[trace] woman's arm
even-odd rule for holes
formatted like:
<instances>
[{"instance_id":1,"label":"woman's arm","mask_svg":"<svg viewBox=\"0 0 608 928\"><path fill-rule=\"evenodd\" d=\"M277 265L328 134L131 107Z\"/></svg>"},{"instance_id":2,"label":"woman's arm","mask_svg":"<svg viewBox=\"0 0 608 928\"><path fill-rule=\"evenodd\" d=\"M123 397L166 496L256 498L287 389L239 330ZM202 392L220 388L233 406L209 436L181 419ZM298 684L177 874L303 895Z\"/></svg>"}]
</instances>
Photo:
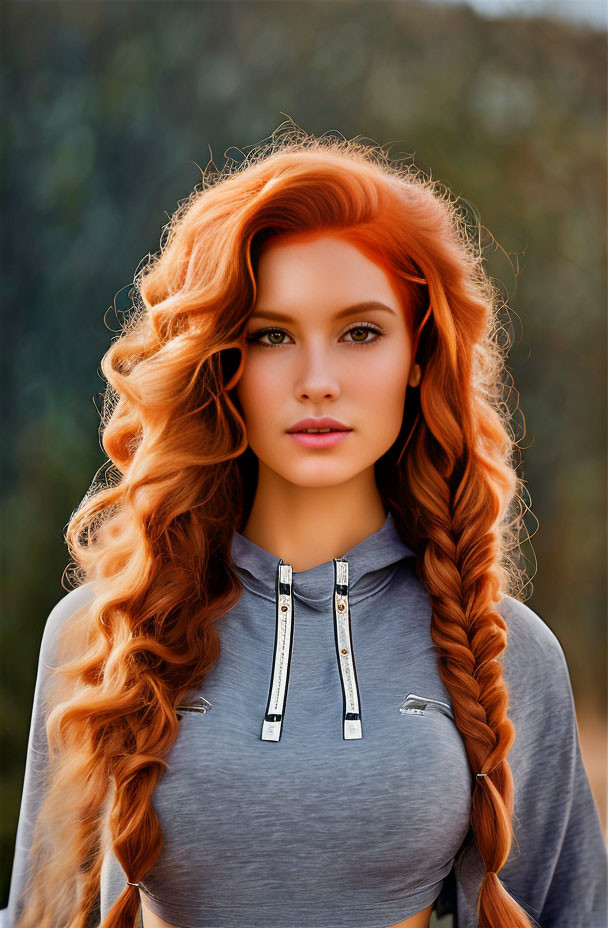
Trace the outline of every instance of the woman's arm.
<instances>
[{"instance_id":1,"label":"woman's arm","mask_svg":"<svg viewBox=\"0 0 608 928\"><path fill-rule=\"evenodd\" d=\"M23 908L23 899L31 869L30 851L35 821L45 795L47 773L49 764L48 745L46 733L46 720L48 713L47 697L51 680L51 669L59 663L58 648L61 631L66 621L92 598L92 584L86 584L64 595L53 608L46 621L41 642L26 759L25 771L9 894L8 907L0 911L0 928L14 928Z\"/></svg>"},{"instance_id":2,"label":"woman's arm","mask_svg":"<svg viewBox=\"0 0 608 928\"><path fill-rule=\"evenodd\" d=\"M514 777L514 828L516 840L506 863L499 873L499 878L527 912L533 925L543 928L604 928L608 924L607 853L599 817L581 756L572 688L566 659L559 640L544 621L530 607L506 596L498 607L508 626L508 643L502 660L504 676L510 695L508 714L515 726L516 738L507 757ZM456 884L458 928L472 928L477 925L475 907L484 867L475 847L464 852Z\"/></svg>"}]
</instances>

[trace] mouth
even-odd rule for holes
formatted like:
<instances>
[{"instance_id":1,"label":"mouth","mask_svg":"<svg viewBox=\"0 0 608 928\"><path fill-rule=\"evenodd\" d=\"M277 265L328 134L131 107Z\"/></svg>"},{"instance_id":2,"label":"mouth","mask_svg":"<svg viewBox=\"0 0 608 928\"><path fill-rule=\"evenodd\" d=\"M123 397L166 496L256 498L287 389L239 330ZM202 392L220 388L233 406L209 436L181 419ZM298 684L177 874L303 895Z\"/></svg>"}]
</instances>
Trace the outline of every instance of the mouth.
<instances>
[{"instance_id":1,"label":"mouth","mask_svg":"<svg viewBox=\"0 0 608 928\"><path fill-rule=\"evenodd\" d=\"M296 443L305 448L316 449L329 448L344 441L352 431L351 429L327 429L323 430L300 430L287 433Z\"/></svg>"},{"instance_id":2,"label":"mouth","mask_svg":"<svg viewBox=\"0 0 608 928\"><path fill-rule=\"evenodd\" d=\"M327 416L321 417L305 417L295 422L287 431L290 433L315 434L328 434L334 432L353 431L338 419Z\"/></svg>"}]
</instances>

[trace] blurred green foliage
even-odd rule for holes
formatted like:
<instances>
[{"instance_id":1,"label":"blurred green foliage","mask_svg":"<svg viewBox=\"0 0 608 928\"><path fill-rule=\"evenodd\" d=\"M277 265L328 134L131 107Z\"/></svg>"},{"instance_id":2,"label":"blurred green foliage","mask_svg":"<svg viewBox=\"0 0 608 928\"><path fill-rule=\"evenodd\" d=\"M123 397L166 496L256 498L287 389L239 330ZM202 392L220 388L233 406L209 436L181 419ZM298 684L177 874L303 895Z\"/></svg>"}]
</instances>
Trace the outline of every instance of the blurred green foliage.
<instances>
[{"instance_id":1,"label":"blurred green foliage","mask_svg":"<svg viewBox=\"0 0 608 928\"><path fill-rule=\"evenodd\" d=\"M7 375L2 426L4 598L1 705L3 723L0 844L3 905L7 894L21 791L39 644L47 614L64 592L60 581L67 557L62 531L104 459L97 434L103 388L98 363L116 331L136 267L147 253L158 250L161 226L196 183L211 154L219 168L225 157L264 139L288 115L307 131L360 135L389 147L392 157L412 157L418 167L449 185L481 218L488 270L510 299L513 345L508 364L521 400L517 427L534 518L526 520L534 542L526 551L535 590L528 602L556 632L566 652L576 697L604 710L605 578L605 271L605 32L541 19L484 19L466 6L441 7L418 2L94 2L4 3L4 120L1 138L4 278L3 369Z\"/></svg>"}]
</instances>

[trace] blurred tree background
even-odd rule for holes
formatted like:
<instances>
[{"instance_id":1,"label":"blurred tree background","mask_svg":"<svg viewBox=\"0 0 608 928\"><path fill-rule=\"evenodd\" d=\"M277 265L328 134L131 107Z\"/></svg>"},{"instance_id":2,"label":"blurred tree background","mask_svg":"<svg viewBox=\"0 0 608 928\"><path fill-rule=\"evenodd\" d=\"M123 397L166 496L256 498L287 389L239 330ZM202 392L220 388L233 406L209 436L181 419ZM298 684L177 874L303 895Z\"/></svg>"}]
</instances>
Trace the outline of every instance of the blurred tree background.
<instances>
[{"instance_id":1,"label":"blurred tree background","mask_svg":"<svg viewBox=\"0 0 608 928\"><path fill-rule=\"evenodd\" d=\"M568 657L586 765L604 822L603 734L606 713L605 364L605 31L541 17L486 19L465 5L440 6L423 2L97 2L85 2L5 2L2 8L5 119L1 139L4 296L2 421L3 507L2 739L1 906L6 904L22 785L39 646L46 616L65 591L60 582L68 558L62 531L104 459L97 434L104 385L98 363L118 329L135 270L145 256L158 250L162 224L198 182L211 155L217 165L267 137L287 115L307 131L367 137L447 184L480 217L487 267L509 298L514 344L507 363L520 397L516 425L533 515L526 519L533 542L524 546L534 591L526 601L556 633Z\"/></svg>"}]
</instances>

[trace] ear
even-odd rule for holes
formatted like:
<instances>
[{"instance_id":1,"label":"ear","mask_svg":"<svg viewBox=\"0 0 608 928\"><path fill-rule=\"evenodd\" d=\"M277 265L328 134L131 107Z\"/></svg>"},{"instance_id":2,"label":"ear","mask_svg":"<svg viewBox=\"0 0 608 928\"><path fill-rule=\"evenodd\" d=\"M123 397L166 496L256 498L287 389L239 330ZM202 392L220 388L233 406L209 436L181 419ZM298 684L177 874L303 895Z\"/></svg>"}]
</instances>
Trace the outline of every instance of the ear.
<instances>
[{"instance_id":1,"label":"ear","mask_svg":"<svg viewBox=\"0 0 608 928\"><path fill-rule=\"evenodd\" d=\"M410 370L410 374L408 380L408 385L413 387L417 386L420 382L422 375L421 366L417 363L415 363Z\"/></svg>"}]
</instances>

